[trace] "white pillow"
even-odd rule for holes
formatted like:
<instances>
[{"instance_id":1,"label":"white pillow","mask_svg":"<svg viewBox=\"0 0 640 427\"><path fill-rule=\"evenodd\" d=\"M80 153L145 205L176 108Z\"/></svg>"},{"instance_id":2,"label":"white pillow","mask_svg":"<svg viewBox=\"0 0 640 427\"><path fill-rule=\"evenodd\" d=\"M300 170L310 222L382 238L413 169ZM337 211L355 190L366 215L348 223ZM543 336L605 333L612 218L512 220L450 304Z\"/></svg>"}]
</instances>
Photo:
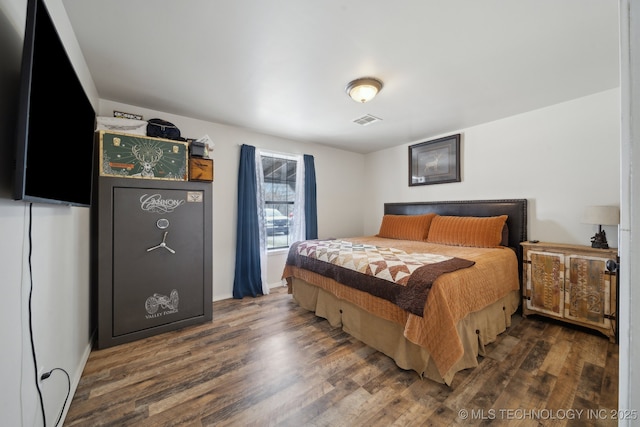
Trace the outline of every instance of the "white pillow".
<instances>
[{"instance_id":1,"label":"white pillow","mask_svg":"<svg viewBox=\"0 0 640 427\"><path fill-rule=\"evenodd\" d=\"M98 116L96 130L103 130L145 136L147 135L147 121L132 119L102 116Z\"/></svg>"}]
</instances>

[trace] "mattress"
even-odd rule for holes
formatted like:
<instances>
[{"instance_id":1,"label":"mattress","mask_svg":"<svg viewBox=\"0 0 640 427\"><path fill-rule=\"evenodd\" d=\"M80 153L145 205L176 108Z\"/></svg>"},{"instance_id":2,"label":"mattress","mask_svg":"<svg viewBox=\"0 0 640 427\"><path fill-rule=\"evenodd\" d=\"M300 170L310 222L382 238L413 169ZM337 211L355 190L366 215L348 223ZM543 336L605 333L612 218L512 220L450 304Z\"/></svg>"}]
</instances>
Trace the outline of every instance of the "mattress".
<instances>
[{"instance_id":1,"label":"mattress","mask_svg":"<svg viewBox=\"0 0 640 427\"><path fill-rule=\"evenodd\" d=\"M299 267L288 261L283 273L295 300L303 307L328 320L331 325L342 328L356 338L392 357L400 368L411 369L428 378L449 384L458 370L477 366L477 356L483 354L485 345L491 342L510 325L512 315L517 309L520 300L518 264L516 253L508 247L487 248L452 246L416 241L380 238L374 235L345 239L353 243L395 248L410 253L439 254L472 261L474 265L438 276L429 287L422 316L407 311L390 301L318 273Z\"/></svg>"}]
</instances>

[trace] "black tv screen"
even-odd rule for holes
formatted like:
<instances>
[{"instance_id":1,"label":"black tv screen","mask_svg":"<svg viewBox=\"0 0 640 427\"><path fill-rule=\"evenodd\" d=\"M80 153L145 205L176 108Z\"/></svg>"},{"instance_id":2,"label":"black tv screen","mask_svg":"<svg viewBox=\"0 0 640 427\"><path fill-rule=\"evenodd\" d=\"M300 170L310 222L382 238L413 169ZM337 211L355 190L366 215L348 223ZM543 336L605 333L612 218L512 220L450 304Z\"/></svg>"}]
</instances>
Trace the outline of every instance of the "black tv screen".
<instances>
[{"instance_id":1,"label":"black tv screen","mask_svg":"<svg viewBox=\"0 0 640 427\"><path fill-rule=\"evenodd\" d=\"M14 199L32 202L62 204L78 206L89 206L91 202L95 112L79 80L43 1L39 0L28 0L26 25L20 81L19 108L17 119L16 169L15 174Z\"/></svg>"}]
</instances>

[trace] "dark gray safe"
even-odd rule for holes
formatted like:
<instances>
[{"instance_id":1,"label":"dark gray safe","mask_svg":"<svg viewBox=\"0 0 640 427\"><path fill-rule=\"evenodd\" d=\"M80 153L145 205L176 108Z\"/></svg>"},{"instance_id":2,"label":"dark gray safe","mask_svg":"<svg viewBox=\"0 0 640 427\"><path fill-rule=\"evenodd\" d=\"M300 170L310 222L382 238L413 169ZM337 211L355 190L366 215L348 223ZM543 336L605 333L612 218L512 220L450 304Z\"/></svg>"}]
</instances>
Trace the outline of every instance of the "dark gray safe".
<instances>
[{"instance_id":1,"label":"dark gray safe","mask_svg":"<svg viewBox=\"0 0 640 427\"><path fill-rule=\"evenodd\" d=\"M98 348L104 348L173 330L212 319L212 259L211 241L212 219L211 184L198 182L99 177L92 208L93 272L96 293L94 301Z\"/></svg>"}]
</instances>

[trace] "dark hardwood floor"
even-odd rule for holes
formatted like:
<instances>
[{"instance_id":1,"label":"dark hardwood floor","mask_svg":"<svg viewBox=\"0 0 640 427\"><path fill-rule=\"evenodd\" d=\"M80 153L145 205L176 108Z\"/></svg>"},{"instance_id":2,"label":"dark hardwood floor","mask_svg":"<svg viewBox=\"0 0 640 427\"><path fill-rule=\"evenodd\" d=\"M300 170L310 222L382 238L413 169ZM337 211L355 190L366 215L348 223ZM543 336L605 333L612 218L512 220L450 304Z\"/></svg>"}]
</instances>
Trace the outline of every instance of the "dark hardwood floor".
<instances>
[{"instance_id":1,"label":"dark hardwood floor","mask_svg":"<svg viewBox=\"0 0 640 427\"><path fill-rule=\"evenodd\" d=\"M212 322L91 353L65 421L64 426L444 426L452 425L597 426L617 425L612 412L617 408L618 366L618 346L601 336L534 317L523 318L516 314L511 328L490 345L478 368L458 373L450 387L419 378L415 372L400 370L391 359L352 338L339 329L332 329L326 321L298 307L282 286L264 297L214 302Z\"/></svg>"}]
</instances>

